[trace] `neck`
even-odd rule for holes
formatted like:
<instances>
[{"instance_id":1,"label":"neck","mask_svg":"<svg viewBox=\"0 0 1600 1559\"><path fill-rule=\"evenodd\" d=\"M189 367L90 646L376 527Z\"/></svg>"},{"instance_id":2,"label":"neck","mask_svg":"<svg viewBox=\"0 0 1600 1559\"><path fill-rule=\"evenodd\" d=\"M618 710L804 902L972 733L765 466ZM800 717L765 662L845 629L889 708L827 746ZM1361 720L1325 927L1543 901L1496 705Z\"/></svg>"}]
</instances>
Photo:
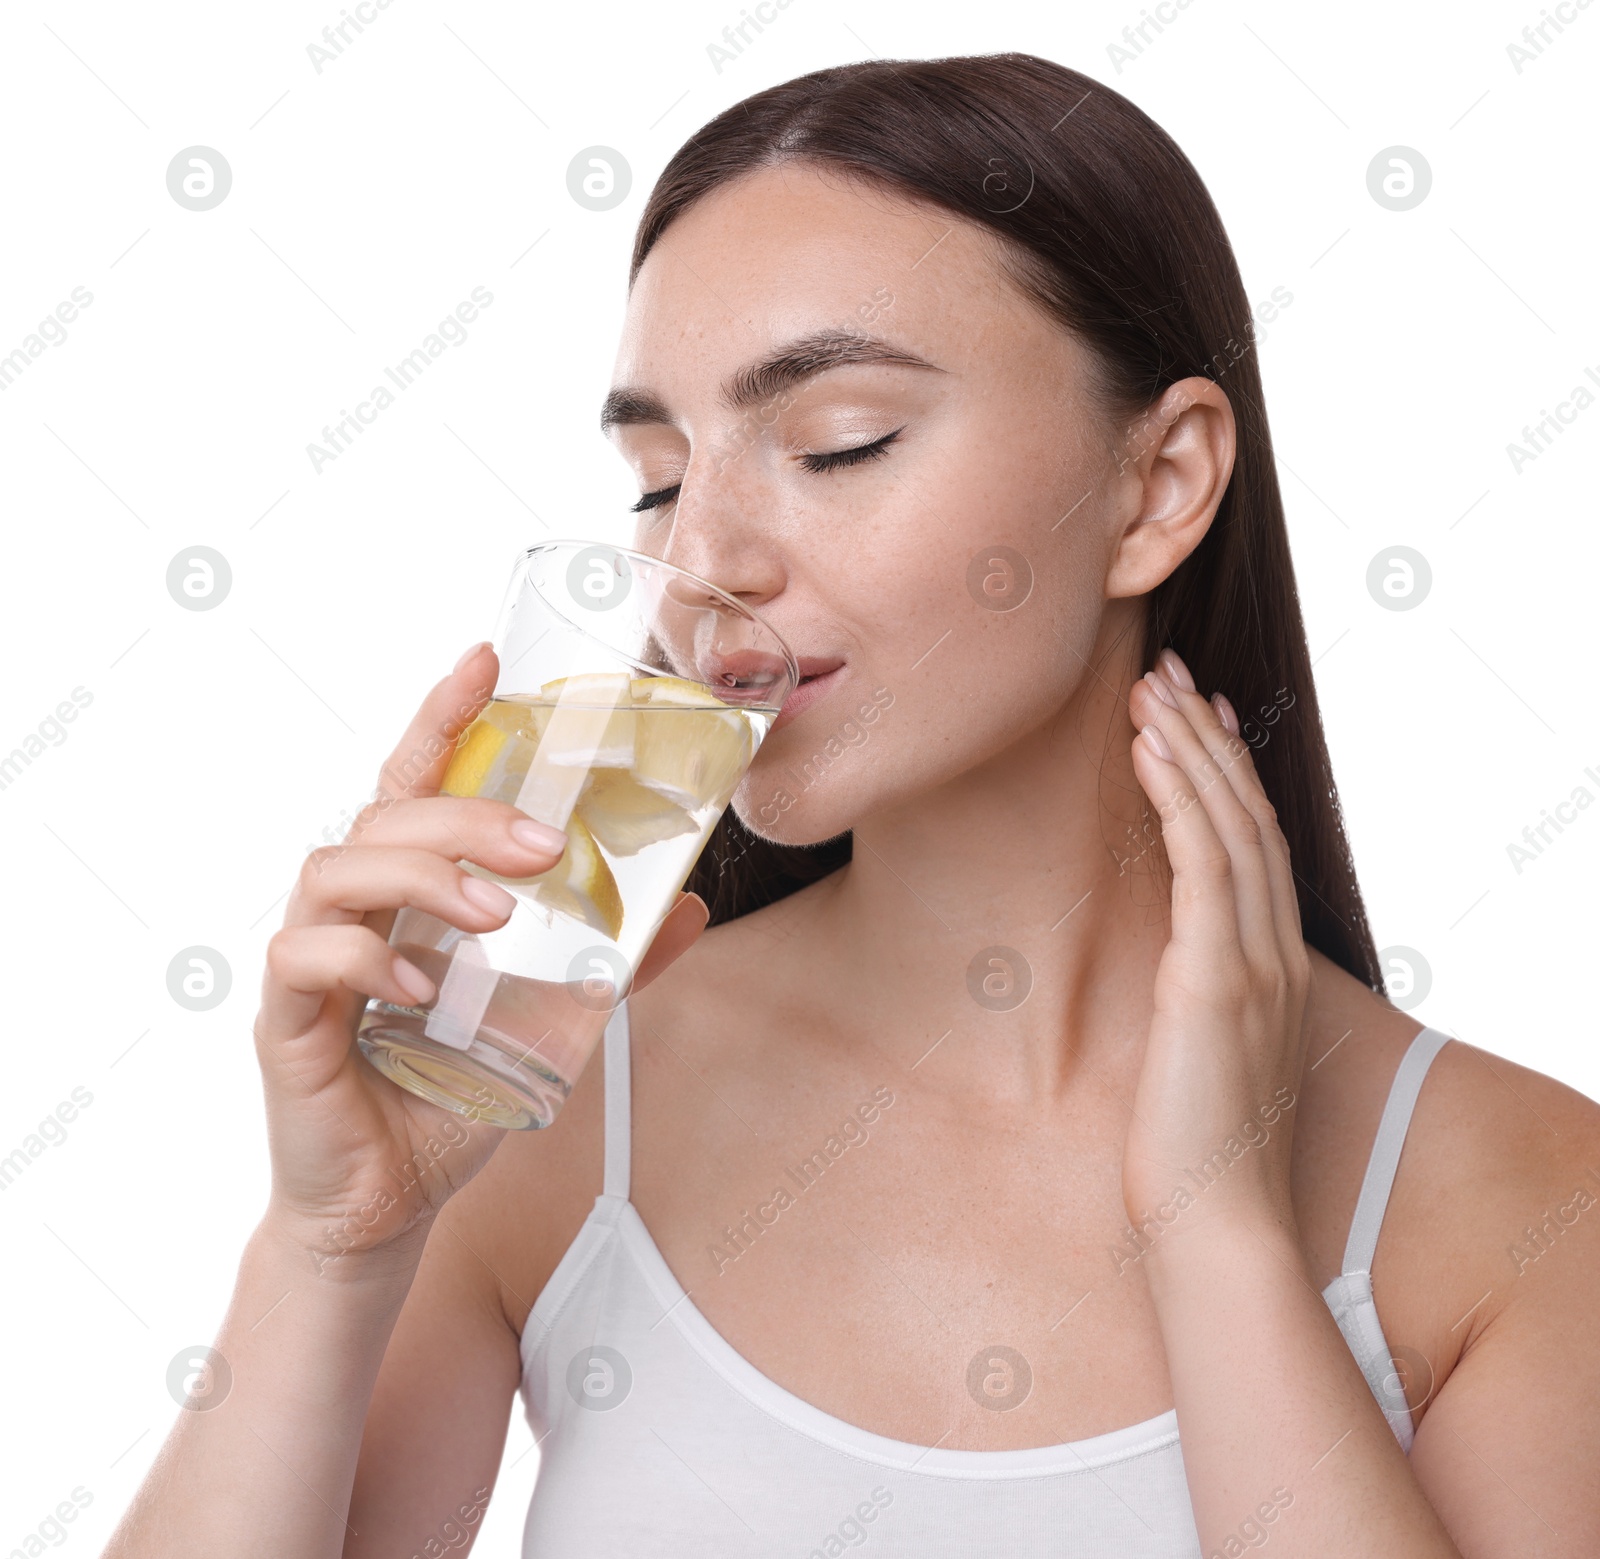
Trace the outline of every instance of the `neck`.
<instances>
[{"instance_id":1,"label":"neck","mask_svg":"<svg viewBox=\"0 0 1600 1559\"><path fill-rule=\"evenodd\" d=\"M1125 667L1084 675L1082 688L1057 715L984 763L900 806L879 811L853 828L853 860L816 889L807 941L829 973L826 999L831 1012L852 1014L845 1027L870 1032L880 1047L918 1066L919 1080L970 1090L974 1066L981 1065L986 1096L1026 1103L1121 1079L1142 1055L1157 965L1169 938L1166 865L1158 821L1132 771L1127 695L1136 671Z\"/></svg>"}]
</instances>

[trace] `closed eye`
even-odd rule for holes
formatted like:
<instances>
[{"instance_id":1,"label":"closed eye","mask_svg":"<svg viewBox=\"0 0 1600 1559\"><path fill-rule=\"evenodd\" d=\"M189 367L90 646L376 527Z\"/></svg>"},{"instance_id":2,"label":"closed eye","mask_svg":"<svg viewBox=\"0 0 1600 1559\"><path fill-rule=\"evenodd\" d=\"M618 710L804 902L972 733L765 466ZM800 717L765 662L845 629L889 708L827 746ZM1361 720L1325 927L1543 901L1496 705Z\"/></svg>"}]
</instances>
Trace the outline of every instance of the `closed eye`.
<instances>
[{"instance_id":1,"label":"closed eye","mask_svg":"<svg viewBox=\"0 0 1600 1559\"><path fill-rule=\"evenodd\" d=\"M818 473L838 469L881 457L886 451L888 446L905 430L901 427L873 442L833 452L808 453L801 456L801 463L807 470Z\"/></svg>"},{"instance_id":2,"label":"closed eye","mask_svg":"<svg viewBox=\"0 0 1600 1559\"><path fill-rule=\"evenodd\" d=\"M669 487L645 493L631 508L630 512L641 513L661 506L675 499L681 486L680 482Z\"/></svg>"},{"instance_id":3,"label":"closed eye","mask_svg":"<svg viewBox=\"0 0 1600 1559\"><path fill-rule=\"evenodd\" d=\"M866 444L830 452L807 452L800 457L801 463L808 471L818 474L851 466L882 457L890 444L896 440L904 430L903 426L881 438ZM641 513L660 507L675 500L681 488L679 484L645 493L631 508L630 512Z\"/></svg>"}]
</instances>

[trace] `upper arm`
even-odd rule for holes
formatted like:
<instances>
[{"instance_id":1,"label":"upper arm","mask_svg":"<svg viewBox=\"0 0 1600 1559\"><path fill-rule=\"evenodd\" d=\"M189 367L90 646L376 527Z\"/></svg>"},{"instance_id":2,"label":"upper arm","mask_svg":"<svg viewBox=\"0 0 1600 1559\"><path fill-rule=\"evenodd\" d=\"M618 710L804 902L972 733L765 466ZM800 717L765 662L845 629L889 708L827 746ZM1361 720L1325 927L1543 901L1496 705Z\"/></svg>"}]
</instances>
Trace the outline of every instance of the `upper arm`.
<instances>
[{"instance_id":1,"label":"upper arm","mask_svg":"<svg viewBox=\"0 0 1600 1559\"><path fill-rule=\"evenodd\" d=\"M1600 1436L1600 1333L1594 1323L1600 1284L1600 1106L1550 1079L1495 1058L1495 1070L1516 1073L1517 1090L1550 1127L1540 1152L1494 1187L1480 1186L1486 1221L1481 1236L1494 1247L1488 1320L1469 1342L1419 1424L1409 1459L1416 1477L1466 1559L1515 1553L1535 1559L1600 1554L1600 1482L1594 1475ZM1477 1166L1484 1179L1498 1178L1501 1167L1490 1160Z\"/></svg>"},{"instance_id":2,"label":"upper arm","mask_svg":"<svg viewBox=\"0 0 1600 1559\"><path fill-rule=\"evenodd\" d=\"M499 1470L521 1371L520 1334L531 1306L592 1205L603 1175L603 1066L586 1066L552 1126L539 1131L508 1131L480 1173L446 1202L430 1230L418 1270L385 1351L366 1420L352 1493L345 1559L398 1559L398 1555L464 1553L475 1539Z\"/></svg>"},{"instance_id":3,"label":"upper arm","mask_svg":"<svg viewBox=\"0 0 1600 1559\"><path fill-rule=\"evenodd\" d=\"M496 1280L469 1248L473 1235L458 1226L471 1221L458 1193L437 1215L414 1280L384 1354L365 1425L352 1494L344 1553L347 1559L388 1559L420 1552L460 1552L471 1546L496 1481L520 1371L519 1339L502 1310Z\"/></svg>"}]
</instances>

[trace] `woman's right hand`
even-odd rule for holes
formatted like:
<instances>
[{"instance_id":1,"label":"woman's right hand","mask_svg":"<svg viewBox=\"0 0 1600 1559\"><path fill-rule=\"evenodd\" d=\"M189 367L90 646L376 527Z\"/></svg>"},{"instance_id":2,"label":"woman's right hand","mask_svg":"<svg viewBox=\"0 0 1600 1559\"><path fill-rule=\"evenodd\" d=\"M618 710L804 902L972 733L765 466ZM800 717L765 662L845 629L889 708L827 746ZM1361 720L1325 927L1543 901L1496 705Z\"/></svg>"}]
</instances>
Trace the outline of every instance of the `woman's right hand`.
<instances>
[{"instance_id":1,"label":"woman's right hand","mask_svg":"<svg viewBox=\"0 0 1600 1559\"><path fill-rule=\"evenodd\" d=\"M419 1254L432 1215L483 1167L505 1130L453 1113L398 1087L372 1067L353 1040L369 996L407 1007L431 1001L437 992L425 974L393 951L386 940L398 908L412 906L473 934L505 925L515 901L505 890L459 868L463 858L505 877L528 877L556 865L566 841L507 802L438 794L457 739L487 702L498 670L491 646L480 643L431 691L380 773L379 799L362 810L343 845L312 851L289 898L282 926L269 943L255 1038L264 1081L273 1172L267 1222L310 1252L316 1266L389 1248ZM706 923L706 906L685 893L663 923L632 984L638 989L693 943Z\"/></svg>"}]
</instances>

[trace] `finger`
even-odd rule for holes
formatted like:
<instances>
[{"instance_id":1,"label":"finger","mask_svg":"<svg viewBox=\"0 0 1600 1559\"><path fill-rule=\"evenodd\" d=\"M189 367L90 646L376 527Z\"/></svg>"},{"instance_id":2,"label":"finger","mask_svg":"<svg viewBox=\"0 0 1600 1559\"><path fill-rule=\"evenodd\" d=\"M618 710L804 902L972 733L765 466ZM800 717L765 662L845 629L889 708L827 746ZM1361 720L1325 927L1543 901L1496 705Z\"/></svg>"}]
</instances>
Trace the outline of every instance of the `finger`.
<instances>
[{"instance_id":1,"label":"finger","mask_svg":"<svg viewBox=\"0 0 1600 1559\"><path fill-rule=\"evenodd\" d=\"M1150 704L1161 703L1141 678L1130 697L1135 723L1142 727L1132 745L1135 773L1161 820L1163 844L1173 871L1171 910L1173 938L1210 958L1242 964L1232 858L1199 798L1198 790L1177 758L1158 724L1143 717Z\"/></svg>"},{"instance_id":2,"label":"finger","mask_svg":"<svg viewBox=\"0 0 1600 1559\"><path fill-rule=\"evenodd\" d=\"M371 912L408 907L421 910L464 930L478 933L504 924L518 901L506 889L460 868L429 850L397 848L362 847L316 849L308 856L286 908L284 926L351 923Z\"/></svg>"},{"instance_id":3,"label":"finger","mask_svg":"<svg viewBox=\"0 0 1600 1559\"><path fill-rule=\"evenodd\" d=\"M1241 947L1253 961L1268 961L1280 956L1267 863L1254 819L1238 797L1178 700L1177 691L1158 670L1135 685L1135 697L1129 701L1137 719L1155 725L1165 738L1175 761L1185 772L1230 860L1234 905L1233 917Z\"/></svg>"},{"instance_id":4,"label":"finger","mask_svg":"<svg viewBox=\"0 0 1600 1559\"><path fill-rule=\"evenodd\" d=\"M430 1000L437 994L435 985L424 973L399 955L370 928L357 924L313 926L301 925L280 929L268 942L259 1031L263 1039L300 1035L318 1019L328 993L340 990L362 998L374 997L407 1008Z\"/></svg>"},{"instance_id":5,"label":"finger","mask_svg":"<svg viewBox=\"0 0 1600 1559\"><path fill-rule=\"evenodd\" d=\"M1193 679L1179 657L1169 648L1159 657L1182 708L1240 800L1256 821L1267 866L1276 931L1285 952L1300 952L1303 942L1297 895L1287 841L1278 821L1277 813L1262 784L1249 744L1240 739L1238 718L1223 694L1216 695L1234 722L1230 730L1213 701L1204 700L1193 687Z\"/></svg>"},{"instance_id":6,"label":"finger","mask_svg":"<svg viewBox=\"0 0 1600 1559\"><path fill-rule=\"evenodd\" d=\"M683 893L666 916L645 954L629 989L630 994L643 988L686 952L698 940L709 920L710 911L705 902L693 893Z\"/></svg>"},{"instance_id":7,"label":"finger","mask_svg":"<svg viewBox=\"0 0 1600 1559\"><path fill-rule=\"evenodd\" d=\"M436 795L458 738L490 699L498 672L498 659L486 641L467 650L450 673L427 694L411 722L380 770L377 797L423 797Z\"/></svg>"},{"instance_id":8,"label":"finger","mask_svg":"<svg viewBox=\"0 0 1600 1559\"><path fill-rule=\"evenodd\" d=\"M510 803L487 798L439 795L421 799L399 799L375 803L369 819L360 827L359 841L331 847L326 858L332 859L346 851L375 847L426 848L451 862L466 859L506 877L526 877L552 868L567 847L566 832L533 819Z\"/></svg>"}]
</instances>

